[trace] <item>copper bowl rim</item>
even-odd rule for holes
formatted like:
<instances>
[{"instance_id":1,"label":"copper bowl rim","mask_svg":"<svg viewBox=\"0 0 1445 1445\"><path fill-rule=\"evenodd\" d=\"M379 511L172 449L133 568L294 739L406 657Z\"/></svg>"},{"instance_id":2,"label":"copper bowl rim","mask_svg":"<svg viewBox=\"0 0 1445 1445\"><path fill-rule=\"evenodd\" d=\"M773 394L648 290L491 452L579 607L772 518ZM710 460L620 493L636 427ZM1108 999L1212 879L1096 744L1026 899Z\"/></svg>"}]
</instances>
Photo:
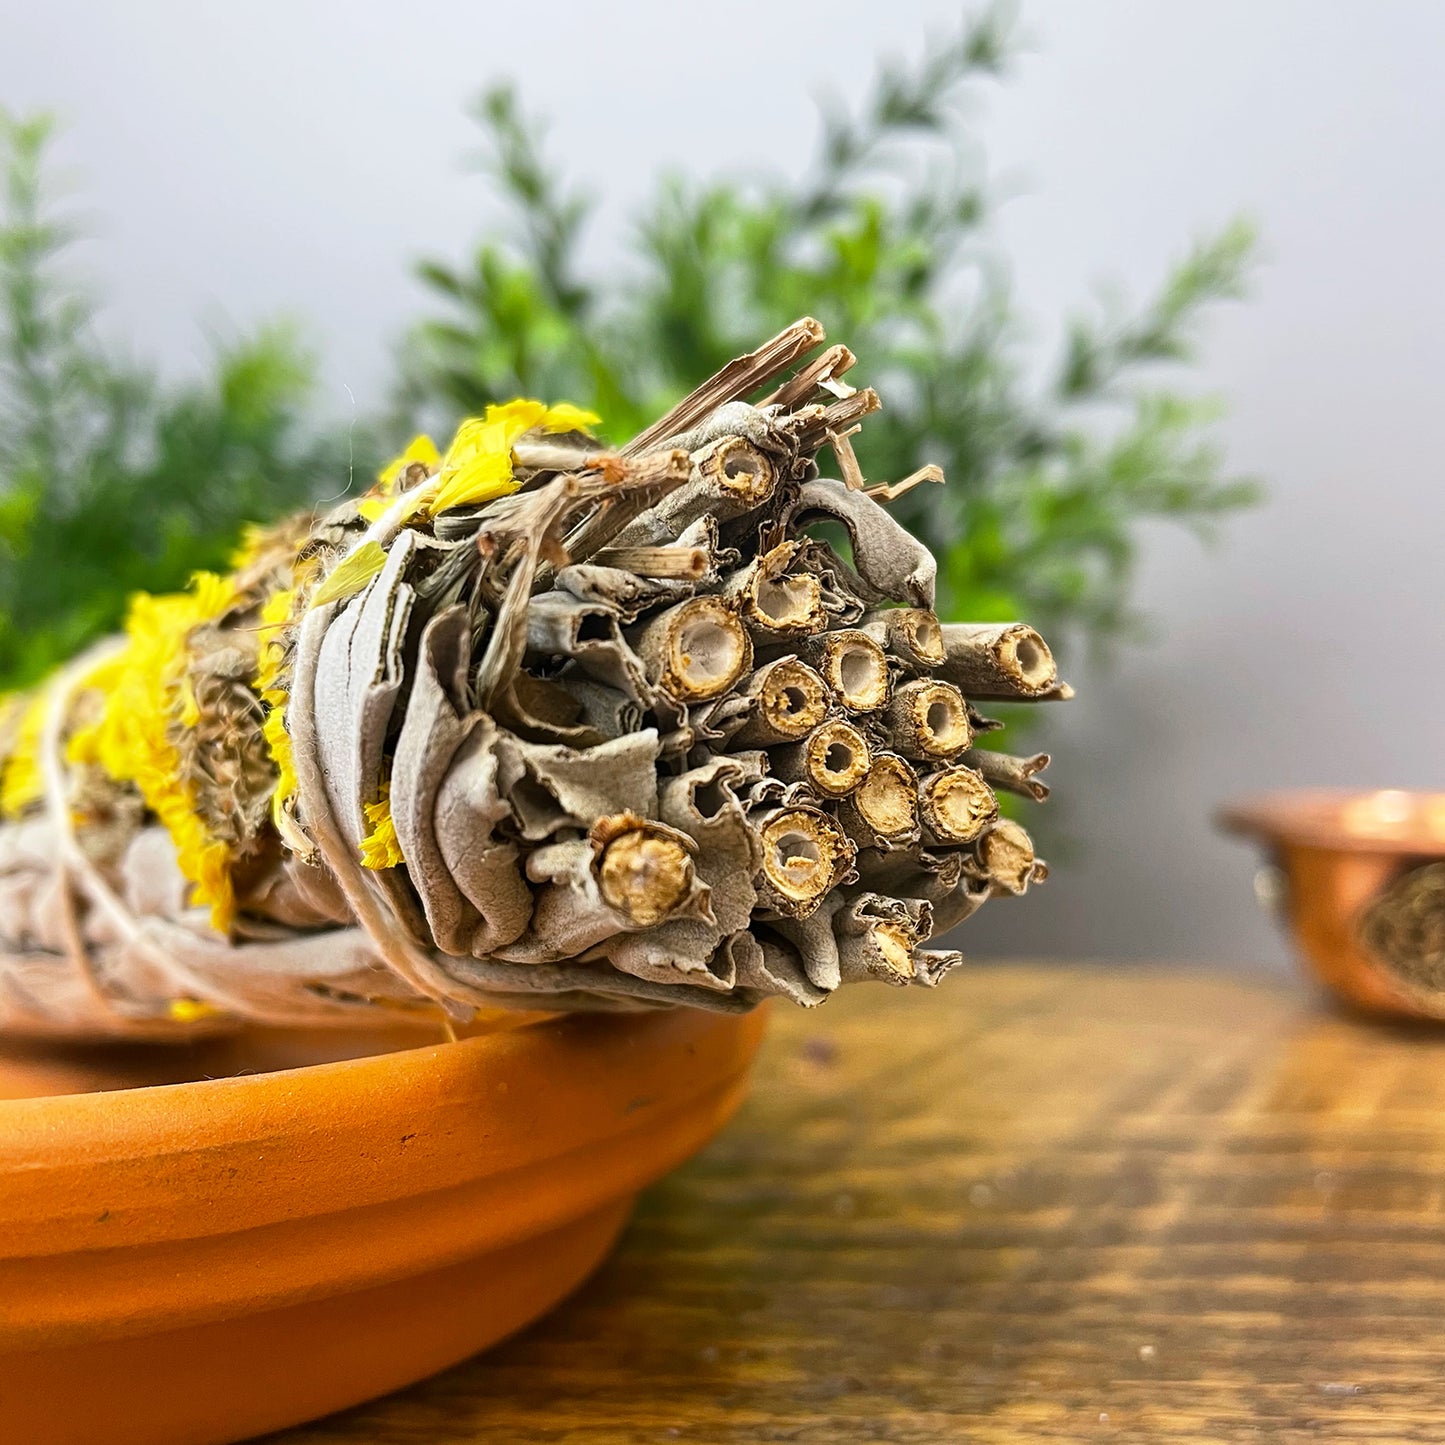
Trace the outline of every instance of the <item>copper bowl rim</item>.
<instances>
[{"instance_id":1,"label":"copper bowl rim","mask_svg":"<svg viewBox=\"0 0 1445 1445\"><path fill-rule=\"evenodd\" d=\"M1300 789L1261 794L1224 805L1215 815L1221 828L1270 843L1363 853L1445 855L1445 793L1395 789Z\"/></svg>"}]
</instances>

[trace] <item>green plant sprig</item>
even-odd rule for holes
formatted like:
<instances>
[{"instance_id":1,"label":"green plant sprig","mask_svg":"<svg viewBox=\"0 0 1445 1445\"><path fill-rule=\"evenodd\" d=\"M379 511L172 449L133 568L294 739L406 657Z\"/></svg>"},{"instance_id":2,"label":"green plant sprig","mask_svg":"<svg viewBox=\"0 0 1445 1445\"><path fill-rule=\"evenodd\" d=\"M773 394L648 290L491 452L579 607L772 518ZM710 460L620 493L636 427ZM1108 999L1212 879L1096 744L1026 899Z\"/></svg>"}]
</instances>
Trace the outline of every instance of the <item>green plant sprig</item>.
<instances>
[{"instance_id":1,"label":"green plant sprig","mask_svg":"<svg viewBox=\"0 0 1445 1445\"><path fill-rule=\"evenodd\" d=\"M574 400L601 413L621 440L704 376L800 314L814 314L855 351L886 403L860 440L859 455L870 477L895 480L926 460L942 465L949 485L915 491L895 506L940 557L942 612L987 620L1024 615L1056 635L1105 645L1138 626L1129 598L1141 524L1160 519L1199 531L1258 497L1254 482L1228 475L1215 433L1219 403L1162 388L1159 370L1192 362L1206 308L1242 295L1254 239L1239 220L1186 253L1153 296L1130 311L1072 318L1053 374L1035 386L1024 315L990 226L995 206L970 114L978 84L1006 73L1019 44L1009 8L989 8L914 66L887 63L856 110L828 109L811 174L801 185L772 175L706 181L666 176L636 222L631 272L593 276L582 252L591 201L567 186L509 86L489 91L476 110L488 138L487 172L510 220L458 264L430 259L419 270L440 309L411 330L404 353L403 409L448 421L519 392Z\"/></svg>"},{"instance_id":2,"label":"green plant sprig","mask_svg":"<svg viewBox=\"0 0 1445 1445\"><path fill-rule=\"evenodd\" d=\"M296 507L345 476L346 453L338 438L318 432L308 420L316 366L292 327L271 324L241 338L215 342L210 365L198 382L168 387L149 369L116 357L96 340L94 303L63 264L78 230L59 215L45 185L46 153L55 128L46 117L19 119L0 111L0 170L4 185L0 224L0 691L26 684L120 622L131 592L179 589L196 569L224 567L245 525Z\"/></svg>"}]
</instances>

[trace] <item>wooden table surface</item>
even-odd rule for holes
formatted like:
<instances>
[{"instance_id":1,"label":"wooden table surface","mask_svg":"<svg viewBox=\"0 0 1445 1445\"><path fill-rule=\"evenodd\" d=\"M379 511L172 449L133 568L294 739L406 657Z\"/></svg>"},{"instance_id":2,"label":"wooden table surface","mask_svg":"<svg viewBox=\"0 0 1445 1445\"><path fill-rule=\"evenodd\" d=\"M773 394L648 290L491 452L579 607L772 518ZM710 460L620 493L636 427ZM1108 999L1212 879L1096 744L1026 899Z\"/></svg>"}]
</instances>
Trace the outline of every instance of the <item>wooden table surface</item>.
<instances>
[{"instance_id":1,"label":"wooden table surface","mask_svg":"<svg viewBox=\"0 0 1445 1445\"><path fill-rule=\"evenodd\" d=\"M1005 967L952 976L935 994L855 987L816 1013L776 1010L750 1104L710 1149L646 1195L614 1259L548 1319L488 1354L384 1401L270 1439L276 1445L459 1445L463 1442L891 1442L1076 1440L1445 1440L1445 1034L1367 1024L1338 1015L1301 984L1140 968Z\"/></svg>"}]
</instances>

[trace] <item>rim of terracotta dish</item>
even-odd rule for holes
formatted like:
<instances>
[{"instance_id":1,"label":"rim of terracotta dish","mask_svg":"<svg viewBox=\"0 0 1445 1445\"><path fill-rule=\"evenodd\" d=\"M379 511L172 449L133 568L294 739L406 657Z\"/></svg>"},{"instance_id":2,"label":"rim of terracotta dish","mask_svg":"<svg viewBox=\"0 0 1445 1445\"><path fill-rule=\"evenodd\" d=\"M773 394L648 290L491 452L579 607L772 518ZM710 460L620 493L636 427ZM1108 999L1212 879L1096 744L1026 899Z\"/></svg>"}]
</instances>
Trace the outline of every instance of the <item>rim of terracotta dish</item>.
<instances>
[{"instance_id":1,"label":"rim of terracotta dish","mask_svg":"<svg viewBox=\"0 0 1445 1445\"><path fill-rule=\"evenodd\" d=\"M1445 855L1445 793L1394 789L1357 790L1309 789L1269 793L1227 804L1216 815L1221 828L1272 843L1355 852Z\"/></svg>"},{"instance_id":2,"label":"rim of terracotta dish","mask_svg":"<svg viewBox=\"0 0 1445 1445\"><path fill-rule=\"evenodd\" d=\"M678 1010L636 1015L558 1015L526 1026L437 1043L255 1073L103 1091L0 1100L0 1216L14 1227L18 1209L33 1225L49 1215L46 1179L81 1175L100 1161L164 1156L202 1175L263 1144L268 1166L266 1219L254 1217L247 1190L219 1191L205 1233L229 1230L233 1212L246 1225L326 1212L338 1203L316 1198L314 1130L322 1128L360 1150L381 1112L399 1119L434 1109L474 1111L476 1096L504 1096L518 1079L548 1076L560 1058L590 1066L591 1086L567 1077L555 1079L546 1100L518 1113L514 1104L488 1125L488 1161L458 1160L453 1139L427 1134L405 1143L406 1169L376 1150L337 1186L350 1206L428 1192L494 1169L511 1169L649 1124L651 1118L683 1110L747 1066L738 1053L737 1030L720 1027L723 1016ZM179 1208L174 1169L140 1174L111 1204L105 1242L163 1233L176 1222L160 1217ZM629 1114L595 1082L598 1071L617 1078L618 1091L635 1087L635 1074L664 1068L677 1071L676 1089ZM742 1032L754 1038L750 1058L760 1019ZM0 1245L0 1262L6 1257L13 1238ZM560 1116L543 1130L538 1118Z\"/></svg>"},{"instance_id":3,"label":"rim of terracotta dish","mask_svg":"<svg viewBox=\"0 0 1445 1445\"><path fill-rule=\"evenodd\" d=\"M57 1032L17 1030L0 1035L0 1068L47 1064L60 1082L60 1087L0 1096L0 1108L18 1100L124 1093L140 1089L182 1088L341 1066L434 1047L448 1042L440 1025L431 1021L401 1018L347 1027L312 1026L293 1028L260 1024L198 1029L194 1033L80 1038ZM556 1023L568 1016L557 1012L499 1010L476 1022L456 1029L450 1043L465 1043Z\"/></svg>"}]
</instances>

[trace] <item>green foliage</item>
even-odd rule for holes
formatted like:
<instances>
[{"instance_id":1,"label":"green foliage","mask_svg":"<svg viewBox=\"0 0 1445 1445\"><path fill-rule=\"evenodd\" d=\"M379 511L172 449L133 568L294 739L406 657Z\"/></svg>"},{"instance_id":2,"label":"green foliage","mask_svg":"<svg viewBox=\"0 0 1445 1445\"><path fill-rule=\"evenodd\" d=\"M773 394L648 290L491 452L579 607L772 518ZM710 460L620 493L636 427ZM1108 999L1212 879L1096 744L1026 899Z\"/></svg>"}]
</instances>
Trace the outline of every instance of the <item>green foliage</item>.
<instances>
[{"instance_id":1,"label":"green foliage","mask_svg":"<svg viewBox=\"0 0 1445 1445\"><path fill-rule=\"evenodd\" d=\"M518 393L571 400L599 411L614 439L625 439L704 376L799 315L813 314L860 356L860 373L884 394L885 410L866 424L858 452L869 477L891 481L932 460L946 469L948 486L918 488L894 508L940 555L943 611L980 620L1025 616L1056 634L1076 630L1101 643L1130 627L1129 584L1140 523L1163 518L1204 531L1217 516L1254 500L1254 484L1226 477L1210 430L1217 406L1157 389L1160 366L1189 361L1198 320L1207 303L1240 295L1253 237L1243 222L1200 244L1171 271L1157 295L1133 312L1073 320L1059 361L1040 385L1002 257L990 237L992 201L967 123L970 88L1005 69L1014 47L1006 12L991 9L914 68L886 65L857 115L829 109L812 175L802 184L767 176L736 180L665 179L638 224L632 274L590 276L581 253L591 202L562 183L510 88L489 91L476 110L489 139L487 174L509 209L510 227L485 239L464 265L428 260L419 272L441 306L409 338L399 399L407 413L443 423Z\"/></svg>"},{"instance_id":2,"label":"green foliage","mask_svg":"<svg viewBox=\"0 0 1445 1445\"><path fill-rule=\"evenodd\" d=\"M0 691L32 680L120 621L130 592L179 588L196 569L224 566L245 521L269 518L306 501L322 478L344 475L345 453L317 441L301 423L311 390L313 363L289 329L272 326L246 338L217 344L207 376L192 385L165 388L148 369L111 357L94 337L92 303L59 264L76 233L53 213L43 186L44 158L52 127L47 119L17 120L0 111L0 163L5 191L0 216Z\"/></svg>"},{"instance_id":3,"label":"green foliage","mask_svg":"<svg viewBox=\"0 0 1445 1445\"><path fill-rule=\"evenodd\" d=\"M1024 616L1050 629L1106 641L1130 626L1129 580L1140 524L1159 517L1200 529L1255 496L1251 484L1225 477L1211 429L1215 405L1158 389L1160 367L1187 361L1202 307L1240 293L1252 239L1241 223L1195 248L1141 308L1072 321L1059 359L1042 383L990 224L994 206L967 119L972 87L1005 71L1014 46L1005 12L991 9L916 66L885 65L858 113L827 109L817 157L807 180L665 178L637 220L632 266L596 276L583 258L592 201L563 182L509 88L488 92L476 111L488 139L485 169L510 218L461 265L429 260L419 271L438 305L409 335L397 392L400 410L447 433L459 417L521 393L593 407L618 441L634 433L705 375L801 314L816 315L861 357L860 374L884 393L886 409L867 423L858 449L867 474L888 481L935 460L950 477L946 488L920 487L895 507L940 555L942 610L979 619ZM0 690L28 681L120 621L130 591L178 588L194 569L223 566L242 527L336 490L347 473L347 445L308 422L313 363L290 330L276 326L218 345L202 380L175 386L104 349L94 337L92 303L61 263L76 233L54 213L41 182L50 123L0 113Z\"/></svg>"}]
</instances>

